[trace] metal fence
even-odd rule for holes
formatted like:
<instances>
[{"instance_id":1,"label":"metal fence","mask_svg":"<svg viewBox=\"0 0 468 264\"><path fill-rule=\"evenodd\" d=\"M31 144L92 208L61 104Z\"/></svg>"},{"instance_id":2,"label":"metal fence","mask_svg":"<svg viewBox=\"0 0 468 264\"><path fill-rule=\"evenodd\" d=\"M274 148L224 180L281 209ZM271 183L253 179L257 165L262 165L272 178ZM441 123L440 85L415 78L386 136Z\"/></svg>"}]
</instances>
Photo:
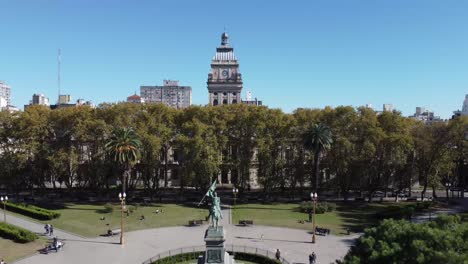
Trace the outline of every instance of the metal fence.
<instances>
[{"instance_id":1,"label":"metal fence","mask_svg":"<svg viewBox=\"0 0 468 264\"><path fill-rule=\"evenodd\" d=\"M162 259L169 257L187 253L205 252L207 246L195 246L191 247L187 247L170 250L160 253L143 262L142 264L150 264ZM276 259L275 252L269 251L269 250L252 247L247 246L231 245L225 245L225 250L231 254L236 253L244 253L260 255L272 259ZM289 264L291 263L281 256L280 260L282 264Z\"/></svg>"}]
</instances>

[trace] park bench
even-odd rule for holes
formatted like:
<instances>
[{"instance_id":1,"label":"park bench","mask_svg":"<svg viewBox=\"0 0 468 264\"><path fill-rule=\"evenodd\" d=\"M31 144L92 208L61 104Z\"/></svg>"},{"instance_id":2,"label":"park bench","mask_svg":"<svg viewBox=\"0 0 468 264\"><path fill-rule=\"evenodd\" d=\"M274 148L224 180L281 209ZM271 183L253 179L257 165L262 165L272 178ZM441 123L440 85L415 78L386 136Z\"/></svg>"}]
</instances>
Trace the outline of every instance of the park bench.
<instances>
[{"instance_id":1,"label":"park bench","mask_svg":"<svg viewBox=\"0 0 468 264\"><path fill-rule=\"evenodd\" d=\"M109 229L107 232L108 237L109 236L112 236L117 235L121 233L121 229L112 229L114 230Z\"/></svg>"},{"instance_id":2,"label":"park bench","mask_svg":"<svg viewBox=\"0 0 468 264\"><path fill-rule=\"evenodd\" d=\"M203 224L203 220L189 220L189 226L198 226Z\"/></svg>"},{"instance_id":3,"label":"park bench","mask_svg":"<svg viewBox=\"0 0 468 264\"><path fill-rule=\"evenodd\" d=\"M330 234L330 229L317 227L315 229L315 233L319 235L325 236Z\"/></svg>"},{"instance_id":4,"label":"park bench","mask_svg":"<svg viewBox=\"0 0 468 264\"><path fill-rule=\"evenodd\" d=\"M247 226L248 225L253 225L253 223L254 225L253 220L240 220L239 223L239 225Z\"/></svg>"}]
</instances>

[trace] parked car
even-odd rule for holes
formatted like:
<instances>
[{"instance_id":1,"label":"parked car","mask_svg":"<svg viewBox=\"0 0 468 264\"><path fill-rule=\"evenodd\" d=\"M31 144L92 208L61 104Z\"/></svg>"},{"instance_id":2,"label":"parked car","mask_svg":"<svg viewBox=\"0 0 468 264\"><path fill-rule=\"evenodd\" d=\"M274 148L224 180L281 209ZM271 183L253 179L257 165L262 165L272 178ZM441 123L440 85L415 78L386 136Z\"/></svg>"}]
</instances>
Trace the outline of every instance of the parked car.
<instances>
[{"instance_id":1,"label":"parked car","mask_svg":"<svg viewBox=\"0 0 468 264\"><path fill-rule=\"evenodd\" d=\"M385 197L385 193L381 191L377 191L373 193L372 196L373 197Z\"/></svg>"}]
</instances>

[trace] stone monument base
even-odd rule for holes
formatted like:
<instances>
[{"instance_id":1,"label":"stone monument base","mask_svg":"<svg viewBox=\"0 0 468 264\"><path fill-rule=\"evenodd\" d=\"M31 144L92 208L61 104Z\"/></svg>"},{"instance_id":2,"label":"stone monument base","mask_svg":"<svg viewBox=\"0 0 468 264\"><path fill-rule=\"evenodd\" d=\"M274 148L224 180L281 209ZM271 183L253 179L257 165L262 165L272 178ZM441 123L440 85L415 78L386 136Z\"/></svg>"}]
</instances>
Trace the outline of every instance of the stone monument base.
<instances>
[{"instance_id":1,"label":"stone monument base","mask_svg":"<svg viewBox=\"0 0 468 264\"><path fill-rule=\"evenodd\" d=\"M210 226L206 231L205 236L206 250L204 255L203 260L199 259L198 264L235 264L233 257L228 254L224 247L225 238L225 234L224 230L222 226L214 227Z\"/></svg>"}]
</instances>

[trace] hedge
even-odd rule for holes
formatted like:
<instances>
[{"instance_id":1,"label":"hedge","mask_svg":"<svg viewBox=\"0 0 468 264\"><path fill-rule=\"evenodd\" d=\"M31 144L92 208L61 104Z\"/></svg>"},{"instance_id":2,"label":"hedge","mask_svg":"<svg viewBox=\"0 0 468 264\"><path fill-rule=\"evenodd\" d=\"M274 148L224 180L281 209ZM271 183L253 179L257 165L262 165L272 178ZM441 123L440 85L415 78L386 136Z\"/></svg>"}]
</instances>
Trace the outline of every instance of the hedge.
<instances>
[{"instance_id":1,"label":"hedge","mask_svg":"<svg viewBox=\"0 0 468 264\"><path fill-rule=\"evenodd\" d=\"M428 209L433 206L434 206L434 202L418 202L414 204L410 204L402 206L390 206L383 211L375 214L376 218L380 220L385 219L391 218L394 219L411 219L414 213L420 212Z\"/></svg>"},{"instance_id":2,"label":"hedge","mask_svg":"<svg viewBox=\"0 0 468 264\"><path fill-rule=\"evenodd\" d=\"M9 203L6 203L6 209L10 211L14 212L27 216L41 220L49 220L60 217L60 213L54 212L53 211L42 208L36 206L23 204L16 204L11 202L7 202Z\"/></svg>"},{"instance_id":3,"label":"hedge","mask_svg":"<svg viewBox=\"0 0 468 264\"><path fill-rule=\"evenodd\" d=\"M156 261L151 264L170 264L182 262L192 260L197 260L199 256L204 254L204 252L192 252L188 253L185 253L173 256L170 256Z\"/></svg>"},{"instance_id":4,"label":"hedge","mask_svg":"<svg viewBox=\"0 0 468 264\"><path fill-rule=\"evenodd\" d=\"M0 223L0 236L4 238L14 240L15 242L24 243L31 242L37 239L38 237L35 233L19 227L6 223L2 222L4 223Z\"/></svg>"},{"instance_id":5,"label":"hedge","mask_svg":"<svg viewBox=\"0 0 468 264\"><path fill-rule=\"evenodd\" d=\"M315 210L316 214L322 214L326 212L331 212L336 210L336 204L327 202L320 202L316 204L316 206ZM299 211L305 213L313 212L313 203L312 201L308 201L306 202L302 202L299 207Z\"/></svg>"},{"instance_id":6,"label":"hedge","mask_svg":"<svg viewBox=\"0 0 468 264\"><path fill-rule=\"evenodd\" d=\"M196 251L198 252L183 253L178 255L171 256L158 260L151 264L171 264L183 262L192 260L196 261L200 255L204 255L205 252ZM256 263L269 264L280 264L281 262L264 256L255 254L240 252L234 252L234 259L237 260L242 260ZM233 254L233 252L227 251L231 254Z\"/></svg>"},{"instance_id":7,"label":"hedge","mask_svg":"<svg viewBox=\"0 0 468 264\"><path fill-rule=\"evenodd\" d=\"M237 260L242 260L251 262L255 263L270 264L281 264L281 262L277 260L273 259L260 255L248 253L239 252L235 252L234 255L234 259Z\"/></svg>"}]
</instances>

